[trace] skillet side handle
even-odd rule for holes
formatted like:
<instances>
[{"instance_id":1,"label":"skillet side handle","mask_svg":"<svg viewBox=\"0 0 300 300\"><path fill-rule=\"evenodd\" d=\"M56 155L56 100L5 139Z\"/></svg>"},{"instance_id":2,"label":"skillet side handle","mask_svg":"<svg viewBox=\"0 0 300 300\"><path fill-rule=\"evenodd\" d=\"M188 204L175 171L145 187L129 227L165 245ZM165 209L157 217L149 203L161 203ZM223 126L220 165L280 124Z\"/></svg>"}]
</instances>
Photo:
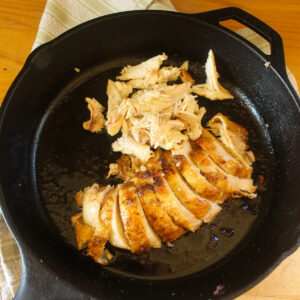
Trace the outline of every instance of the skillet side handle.
<instances>
[{"instance_id":1,"label":"skillet side handle","mask_svg":"<svg viewBox=\"0 0 300 300\"><path fill-rule=\"evenodd\" d=\"M18 290L13 300L22 300L45 299L53 300L60 299L62 300L67 299L89 299L89 297L78 290L74 287L72 287L66 282L59 278L45 266L42 260L37 260L37 258L32 256L27 250L24 254L23 247L21 252L22 260L22 277L20 285Z\"/></svg>"},{"instance_id":2,"label":"skillet side handle","mask_svg":"<svg viewBox=\"0 0 300 300\"><path fill-rule=\"evenodd\" d=\"M222 9L201 13L193 15L197 18L207 22L224 28L218 22L232 19L237 21L248 27L260 35L264 38L270 43L271 51L271 55L266 55L261 52L261 53L271 64L285 81L287 84L289 81L286 71L283 46L282 40L279 34L266 24L261 21L255 17L241 9L234 7L230 7ZM253 48L257 51L256 47L252 45Z\"/></svg>"}]
</instances>

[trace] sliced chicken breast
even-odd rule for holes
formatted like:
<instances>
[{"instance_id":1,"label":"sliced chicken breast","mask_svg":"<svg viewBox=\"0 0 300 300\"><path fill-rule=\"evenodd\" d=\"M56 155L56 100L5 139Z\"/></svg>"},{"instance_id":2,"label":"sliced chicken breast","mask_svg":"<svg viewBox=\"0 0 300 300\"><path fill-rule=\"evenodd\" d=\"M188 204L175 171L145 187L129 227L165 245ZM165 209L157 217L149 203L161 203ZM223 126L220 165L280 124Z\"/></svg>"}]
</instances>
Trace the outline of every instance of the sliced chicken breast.
<instances>
[{"instance_id":1,"label":"sliced chicken breast","mask_svg":"<svg viewBox=\"0 0 300 300\"><path fill-rule=\"evenodd\" d=\"M72 217L71 220L73 227L74 225L76 240L78 250L80 250L86 247L88 243L94 234L95 228L91 226L84 223L83 220L82 216L82 212L80 212Z\"/></svg>"},{"instance_id":2,"label":"sliced chicken breast","mask_svg":"<svg viewBox=\"0 0 300 300\"><path fill-rule=\"evenodd\" d=\"M145 228L146 234L149 240L151 249L152 248L161 248L161 241L159 237L150 225L146 217L141 204L139 198L138 199L137 204L139 212L143 217L143 223Z\"/></svg>"},{"instance_id":3,"label":"sliced chicken breast","mask_svg":"<svg viewBox=\"0 0 300 300\"><path fill-rule=\"evenodd\" d=\"M228 151L239 161L248 169L248 172L252 173L252 168L251 166L255 159L253 152L248 150L249 146L247 145L248 139L248 134L247 130L238 124L231 121L225 116L221 113L217 113L207 124L212 133L219 138L219 139L225 146Z\"/></svg>"},{"instance_id":4,"label":"sliced chicken breast","mask_svg":"<svg viewBox=\"0 0 300 300\"><path fill-rule=\"evenodd\" d=\"M115 190L111 189L106 193L105 193L104 197L99 214L99 222L91 239L89 242L87 252L96 262L103 264L107 264L108 262L104 249L109 237L111 229L111 223L112 217L115 198L111 196Z\"/></svg>"},{"instance_id":5,"label":"sliced chicken breast","mask_svg":"<svg viewBox=\"0 0 300 300\"><path fill-rule=\"evenodd\" d=\"M154 232L150 226L145 216L140 203L139 198L137 194L137 190L133 182L128 181L119 186L119 200L121 215L124 226L125 231L125 235L129 243L129 247L133 253L145 253L150 251L151 247L155 248L159 248L161 245L160 240Z\"/></svg>"},{"instance_id":6,"label":"sliced chicken breast","mask_svg":"<svg viewBox=\"0 0 300 300\"><path fill-rule=\"evenodd\" d=\"M160 236L164 242L171 242L175 240L185 233L183 229L175 224L170 217L163 208L163 206L156 193L155 194L155 189L152 183L152 174L149 172L141 172L133 179L136 186L141 203L147 219L152 227L156 232Z\"/></svg>"},{"instance_id":7,"label":"sliced chicken breast","mask_svg":"<svg viewBox=\"0 0 300 300\"><path fill-rule=\"evenodd\" d=\"M252 169L247 167L241 163L232 155L225 149L223 144L212 134L206 129L202 128L202 133L200 137L195 141L219 166L225 171L229 174L233 175L233 176L250 178L251 176Z\"/></svg>"},{"instance_id":8,"label":"sliced chicken breast","mask_svg":"<svg viewBox=\"0 0 300 300\"><path fill-rule=\"evenodd\" d=\"M246 196L250 198L255 198L256 196L255 192L256 188L253 184L253 180L250 178L241 178L233 176L223 171L197 144L193 144L190 154L191 159L204 175L210 182L218 187L222 190L235 196L237 195L242 196Z\"/></svg>"},{"instance_id":9,"label":"sliced chicken breast","mask_svg":"<svg viewBox=\"0 0 300 300\"><path fill-rule=\"evenodd\" d=\"M172 155L170 151L165 151L162 156L160 160L162 171L165 176L166 180L173 191L182 204L189 210L198 218L209 222L221 211L221 207L215 203L209 201L201 197L195 193L181 176L178 171L172 159ZM206 216L208 213L208 219Z\"/></svg>"},{"instance_id":10,"label":"sliced chicken breast","mask_svg":"<svg viewBox=\"0 0 300 300\"><path fill-rule=\"evenodd\" d=\"M163 175L159 172L153 175L153 184L155 188L157 194L162 204L164 209L172 219L174 223L188 230L193 231L197 230L201 225L202 221L198 219L188 210L184 206L177 198L171 189Z\"/></svg>"},{"instance_id":11,"label":"sliced chicken breast","mask_svg":"<svg viewBox=\"0 0 300 300\"><path fill-rule=\"evenodd\" d=\"M205 176L203 176L198 168L194 164L190 159L188 154L182 154L178 155L173 155L173 160L176 166L185 179L194 190L201 196L217 203L222 203L231 196L229 194L221 190L217 187L208 181Z\"/></svg>"},{"instance_id":12,"label":"sliced chicken breast","mask_svg":"<svg viewBox=\"0 0 300 300\"><path fill-rule=\"evenodd\" d=\"M119 190L117 188L112 191L110 195L113 199L113 209L111 223L111 229L109 235L109 243L113 246L124 249L129 250L130 250L128 242L125 235L124 228L121 217L120 212L118 197Z\"/></svg>"},{"instance_id":13,"label":"sliced chicken breast","mask_svg":"<svg viewBox=\"0 0 300 300\"><path fill-rule=\"evenodd\" d=\"M105 196L109 191L112 187L109 185L105 187L101 187L100 188L98 184L94 184L90 187L88 187L84 189L82 196L83 219L84 223L89 225L95 228L99 226L99 214L101 206Z\"/></svg>"}]
</instances>

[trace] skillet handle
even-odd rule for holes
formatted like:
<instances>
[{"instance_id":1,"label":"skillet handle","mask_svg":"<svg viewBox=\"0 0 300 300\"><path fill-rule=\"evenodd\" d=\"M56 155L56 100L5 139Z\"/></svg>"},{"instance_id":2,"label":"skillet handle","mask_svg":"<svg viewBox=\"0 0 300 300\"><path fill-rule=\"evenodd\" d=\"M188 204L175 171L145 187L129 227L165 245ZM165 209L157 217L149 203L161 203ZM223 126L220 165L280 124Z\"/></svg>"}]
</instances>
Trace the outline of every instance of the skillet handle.
<instances>
[{"instance_id":1,"label":"skillet handle","mask_svg":"<svg viewBox=\"0 0 300 300\"><path fill-rule=\"evenodd\" d=\"M261 21L255 17L241 9L234 7L230 7L222 9L201 13L193 15L197 18L207 22L218 26L224 28L218 22L232 19L237 21L243 24L251 29L260 35L264 38L270 43L271 51L271 55L267 55L261 52L261 53L271 64L285 81L289 82L286 70L284 55L283 45L282 40L279 34L266 24ZM257 48L250 43L249 44L257 51Z\"/></svg>"}]
</instances>

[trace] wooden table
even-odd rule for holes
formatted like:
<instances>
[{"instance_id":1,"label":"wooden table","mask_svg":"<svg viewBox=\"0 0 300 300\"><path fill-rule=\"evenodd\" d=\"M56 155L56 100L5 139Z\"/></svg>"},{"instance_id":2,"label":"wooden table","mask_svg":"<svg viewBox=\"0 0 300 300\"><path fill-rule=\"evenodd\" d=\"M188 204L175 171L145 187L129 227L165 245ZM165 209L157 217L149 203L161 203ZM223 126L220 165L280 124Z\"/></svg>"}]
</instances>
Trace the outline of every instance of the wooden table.
<instances>
[{"instance_id":1,"label":"wooden table","mask_svg":"<svg viewBox=\"0 0 300 300\"><path fill-rule=\"evenodd\" d=\"M1 103L11 83L21 68L26 58L30 52L35 38L39 23L46 1L42 0L0 0L0 103ZM287 64L300 83L300 36L299 32L300 28L300 0L253 0L249 1L233 0L172 0L176 9L183 12L199 12L231 6L237 6L249 12L268 24L280 34L284 42L286 60ZM283 262L263 281L239 298L240 300L275 299L300 299L300 249ZM232 23L233 30L239 27Z\"/></svg>"}]
</instances>

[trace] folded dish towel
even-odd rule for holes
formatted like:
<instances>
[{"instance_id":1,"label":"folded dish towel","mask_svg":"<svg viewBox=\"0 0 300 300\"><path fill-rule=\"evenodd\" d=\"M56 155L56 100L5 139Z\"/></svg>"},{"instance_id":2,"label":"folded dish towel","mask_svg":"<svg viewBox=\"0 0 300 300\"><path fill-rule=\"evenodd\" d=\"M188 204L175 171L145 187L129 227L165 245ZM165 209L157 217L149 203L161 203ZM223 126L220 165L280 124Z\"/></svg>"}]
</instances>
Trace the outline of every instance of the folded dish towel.
<instances>
[{"instance_id":1,"label":"folded dish towel","mask_svg":"<svg viewBox=\"0 0 300 300\"><path fill-rule=\"evenodd\" d=\"M88 20L104 15L121 11L143 9L152 9L175 10L169 0L48 0L42 17L33 49L44 43L49 41L70 28ZM0 213L0 300L7 300L12 299L18 288L21 276L22 267L21 263L20 254L16 243L6 226L6 225ZM248 28L241 28L237 33L254 43L259 48L267 52L269 45L259 36ZM297 90L297 84L295 78L292 73L288 70L289 77L293 85Z\"/></svg>"},{"instance_id":2,"label":"folded dish towel","mask_svg":"<svg viewBox=\"0 0 300 300\"><path fill-rule=\"evenodd\" d=\"M166 10L175 10L170 0L48 0L40 24L36 39L33 48L34 48L52 39L67 30L81 23L100 16L113 13L131 10L151 9Z\"/></svg>"}]
</instances>

